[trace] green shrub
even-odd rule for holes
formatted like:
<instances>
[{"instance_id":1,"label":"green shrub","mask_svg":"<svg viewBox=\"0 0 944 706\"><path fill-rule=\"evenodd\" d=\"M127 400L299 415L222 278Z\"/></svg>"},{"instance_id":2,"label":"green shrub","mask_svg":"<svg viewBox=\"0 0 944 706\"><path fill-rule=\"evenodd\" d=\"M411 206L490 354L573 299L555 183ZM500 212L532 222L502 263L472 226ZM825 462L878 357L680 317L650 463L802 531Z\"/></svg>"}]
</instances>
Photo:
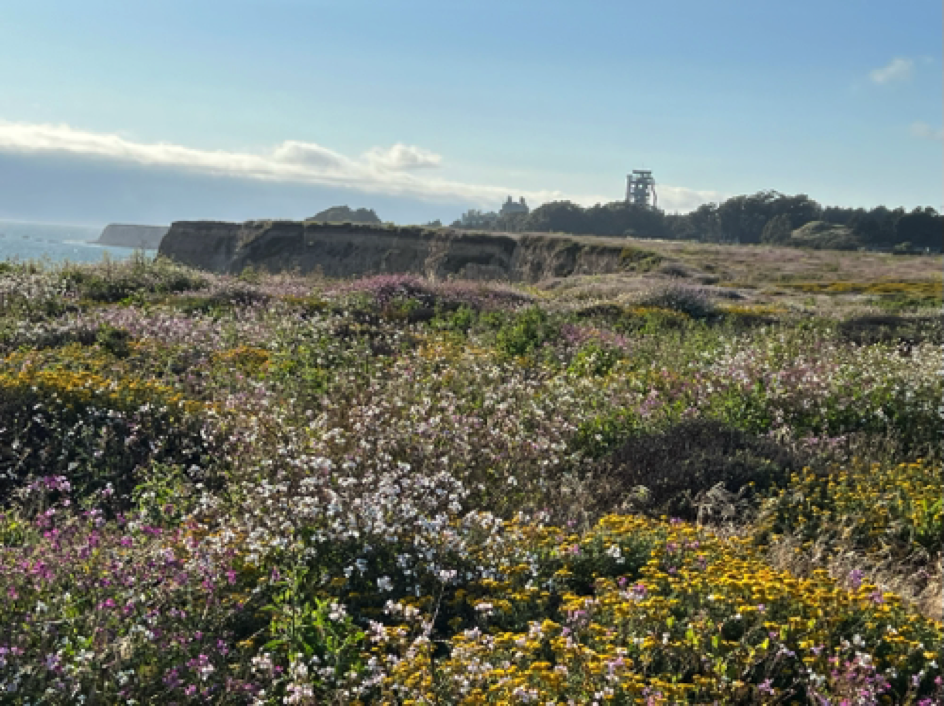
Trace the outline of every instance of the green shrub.
<instances>
[{"instance_id":1,"label":"green shrub","mask_svg":"<svg viewBox=\"0 0 944 706\"><path fill-rule=\"evenodd\" d=\"M681 313L695 319L708 319L717 316L716 308L702 289L683 285L672 284L650 292L637 302L637 306L665 309Z\"/></svg>"},{"instance_id":2,"label":"green shrub","mask_svg":"<svg viewBox=\"0 0 944 706\"><path fill-rule=\"evenodd\" d=\"M619 360L623 359L623 351L619 348L600 341L591 339L582 345L568 367L568 372L580 376L594 376L601 377L609 374Z\"/></svg>"},{"instance_id":3,"label":"green shrub","mask_svg":"<svg viewBox=\"0 0 944 706\"><path fill-rule=\"evenodd\" d=\"M591 417L581 422L571 442L571 447L573 451L582 453L591 458L599 459L609 454L635 432L641 426L641 420L635 413L627 409L617 409Z\"/></svg>"},{"instance_id":4,"label":"green shrub","mask_svg":"<svg viewBox=\"0 0 944 706\"><path fill-rule=\"evenodd\" d=\"M547 343L557 338L559 334L559 326L552 322L546 312L537 306L533 306L516 315L499 330L496 341L496 345L499 351L508 357L522 357L536 352Z\"/></svg>"},{"instance_id":5,"label":"green shrub","mask_svg":"<svg viewBox=\"0 0 944 706\"><path fill-rule=\"evenodd\" d=\"M663 261L663 257L657 253L633 246L625 246L620 253L620 264L623 269L639 272L648 272L653 270L659 266Z\"/></svg>"},{"instance_id":6,"label":"green shrub","mask_svg":"<svg viewBox=\"0 0 944 706\"><path fill-rule=\"evenodd\" d=\"M129 356L131 352L130 346L131 338L131 334L126 330L107 325L103 325L99 330L96 336L96 342L104 349L117 358L125 358Z\"/></svg>"},{"instance_id":7,"label":"green shrub","mask_svg":"<svg viewBox=\"0 0 944 706\"><path fill-rule=\"evenodd\" d=\"M924 342L939 344L944 343L944 326L940 317L907 317L891 314L870 314L850 318L843 321L838 325L837 330L842 339L858 345L891 344L903 345L908 347Z\"/></svg>"}]
</instances>

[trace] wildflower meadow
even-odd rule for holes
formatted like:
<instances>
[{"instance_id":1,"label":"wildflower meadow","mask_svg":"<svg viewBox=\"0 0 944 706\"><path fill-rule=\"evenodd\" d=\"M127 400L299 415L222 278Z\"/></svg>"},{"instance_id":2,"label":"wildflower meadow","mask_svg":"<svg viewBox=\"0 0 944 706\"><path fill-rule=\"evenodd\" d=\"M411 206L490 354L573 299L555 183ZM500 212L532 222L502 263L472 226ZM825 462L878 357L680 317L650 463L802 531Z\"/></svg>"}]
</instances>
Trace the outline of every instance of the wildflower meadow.
<instances>
[{"instance_id":1,"label":"wildflower meadow","mask_svg":"<svg viewBox=\"0 0 944 706\"><path fill-rule=\"evenodd\" d=\"M388 274L347 281L246 272L240 277L212 275L142 256L93 266L0 262L0 704L45 704L944 704L942 673L942 329L940 281L793 285L768 296L661 275L624 289L618 276L583 287L429 280Z\"/></svg>"}]
</instances>

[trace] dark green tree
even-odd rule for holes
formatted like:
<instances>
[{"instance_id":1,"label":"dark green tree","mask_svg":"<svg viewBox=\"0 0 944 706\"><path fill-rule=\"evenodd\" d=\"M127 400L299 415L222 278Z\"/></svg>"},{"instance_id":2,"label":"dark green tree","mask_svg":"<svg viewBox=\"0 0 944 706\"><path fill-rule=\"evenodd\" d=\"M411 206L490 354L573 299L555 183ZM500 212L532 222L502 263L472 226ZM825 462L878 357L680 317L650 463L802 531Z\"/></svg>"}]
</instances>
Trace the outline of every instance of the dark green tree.
<instances>
[{"instance_id":1,"label":"dark green tree","mask_svg":"<svg viewBox=\"0 0 944 706\"><path fill-rule=\"evenodd\" d=\"M337 223L359 223L381 225L382 222L373 209L360 208L355 210L346 205L330 207L305 220L310 221Z\"/></svg>"},{"instance_id":2,"label":"dark green tree","mask_svg":"<svg viewBox=\"0 0 944 706\"><path fill-rule=\"evenodd\" d=\"M910 213L899 218L896 224L896 243L910 243L914 247L941 250L944 239L944 218L931 208L923 209L917 208Z\"/></svg>"},{"instance_id":3,"label":"dark green tree","mask_svg":"<svg viewBox=\"0 0 944 706\"><path fill-rule=\"evenodd\" d=\"M790 240L793 229L791 216L787 213L781 213L768 221L761 234L761 242L768 244L779 245L786 244Z\"/></svg>"},{"instance_id":4,"label":"dark green tree","mask_svg":"<svg viewBox=\"0 0 944 706\"><path fill-rule=\"evenodd\" d=\"M558 201L545 204L533 210L527 217L522 225L524 231L545 232L560 232L576 234L588 234L592 232L588 228L584 210L578 205L569 201Z\"/></svg>"}]
</instances>

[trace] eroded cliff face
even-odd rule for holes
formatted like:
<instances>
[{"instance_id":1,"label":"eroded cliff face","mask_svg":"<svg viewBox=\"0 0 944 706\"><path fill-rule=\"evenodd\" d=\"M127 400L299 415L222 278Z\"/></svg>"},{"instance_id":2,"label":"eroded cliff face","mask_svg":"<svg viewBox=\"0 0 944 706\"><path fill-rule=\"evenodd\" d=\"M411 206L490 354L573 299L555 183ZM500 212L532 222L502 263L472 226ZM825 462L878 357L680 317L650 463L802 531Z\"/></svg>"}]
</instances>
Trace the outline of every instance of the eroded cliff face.
<instances>
[{"instance_id":1,"label":"eroded cliff face","mask_svg":"<svg viewBox=\"0 0 944 706\"><path fill-rule=\"evenodd\" d=\"M122 224L109 224L103 231L96 242L100 244L124 247L152 249L158 249L163 238L170 228L166 226L153 226Z\"/></svg>"},{"instance_id":2,"label":"eroded cliff face","mask_svg":"<svg viewBox=\"0 0 944 706\"><path fill-rule=\"evenodd\" d=\"M187 265L215 272L236 274L249 266L270 272L295 271L303 274L318 271L329 277L347 277L383 273L414 273L436 278L497 279L519 281L532 281L575 274L610 273L620 270L621 246L617 243L563 236L478 233L410 227L395 228L282 221L254 221L240 224L215 222L175 222L161 242L160 254Z\"/></svg>"}]
</instances>

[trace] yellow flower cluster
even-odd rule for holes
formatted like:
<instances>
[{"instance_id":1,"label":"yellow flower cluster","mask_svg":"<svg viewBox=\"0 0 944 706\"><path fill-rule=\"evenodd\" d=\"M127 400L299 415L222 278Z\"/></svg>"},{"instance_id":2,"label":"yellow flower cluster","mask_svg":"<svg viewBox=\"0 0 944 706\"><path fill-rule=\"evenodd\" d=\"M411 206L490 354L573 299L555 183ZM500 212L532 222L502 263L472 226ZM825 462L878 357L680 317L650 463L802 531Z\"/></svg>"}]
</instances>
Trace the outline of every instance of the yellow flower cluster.
<instances>
[{"instance_id":1,"label":"yellow flower cluster","mask_svg":"<svg viewBox=\"0 0 944 706\"><path fill-rule=\"evenodd\" d=\"M455 363L461 360L472 362L490 360L494 355L494 351L472 344L468 341L457 336L446 333L420 335L416 336L418 343L417 353L420 358L431 361Z\"/></svg>"},{"instance_id":2,"label":"yellow flower cluster","mask_svg":"<svg viewBox=\"0 0 944 706\"><path fill-rule=\"evenodd\" d=\"M789 698L800 681L834 679L835 667L856 650L866 651L873 669L939 675L934 658L944 639L943 625L908 613L897 597L866 583L855 592L839 588L822 570L805 580L771 568L745 539L723 539L690 525L628 516L608 516L584 536L569 534L558 529L507 523L507 555L496 554L497 542L488 542L479 559L491 557L498 578L481 580L456 593L453 601L440 609L477 616L478 626L462 631L459 616L450 623L456 630L448 641L448 655L438 660L425 640L405 640L409 626L387 629L392 643L400 643L404 652L385 683L386 696L414 703L460 703L464 704L549 702L682 703L765 701ZM846 641L854 632L856 645Z\"/></svg>"},{"instance_id":3,"label":"yellow flower cluster","mask_svg":"<svg viewBox=\"0 0 944 706\"><path fill-rule=\"evenodd\" d=\"M729 305L722 307L723 312L728 315L749 318L760 317L777 316L786 313L787 309L774 305L756 304L754 305Z\"/></svg>"},{"instance_id":4,"label":"yellow flower cluster","mask_svg":"<svg viewBox=\"0 0 944 706\"><path fill-rule=\"evenodd\" d=\"M675 319L679 321L687 320L691 317L684 312L674 310L661 307L642 306L631 307L626 310L628 314L640 317L651 317L655 316L667 319Z\"/></svg>"},{"instance_id":5,"label":"yellow flower cluster","mask_svg":"<svg viewBox=\"0 0 944 706\"><path fill-rule=\"evenodd\" d=\"M888 282L861 282L840 281L836 282L821 282L789 283L781 285L809 293L842 294L905 295L927 298L941 298L944 293L944 284L940 281Z\"/></svg>"},{"instance_id":6,"label":"yellow flower cluster","mask_svg":"<svg viewBox=\"0 0 944 706\"><path fill-rule=\"evenodd\" d=\"M268 366L270 355L267 350L249 346L241 346L217 352L212 355L213 362L236 368L244 372L257 372L263 370Z\"/></svg>"},{"instance_id":7,"label":"yellow flower cluster","mask_svg":"<svg viewBox=\"0 0 944 706\"><path fill-rule=\"evenodd\" d=\"M15 369L0 370L0 389L9 393L30 391L50 400L56 400L70 408L84 408L92 405L115 409L135 409L147 404L165 407L184 413L193 413L202 409L202 404L187 400L180 392L168 386L145 380L139 380L129 377L112 378L84 370L72 370L60 367L42 368L29 364Z\"/></svg>"},{"instance_id":8,"label":"yellow flower cluster","mask_svg":"<svg viewBox=\"0 0 944 706\"><path fill-rule=\"evenodd\" d=\"M944 510L942 506L939 464L920 459L912 463L892 464L871 464L857 463L834 467L825 472L817 472L808 468L792 476L789 484L766 503L759 526L762 535L776 536L790 532L808 540L831 541L868 553L884 552L900 559L921 550L939 553L944 532Z\"/></svg>"}]
</instances>

